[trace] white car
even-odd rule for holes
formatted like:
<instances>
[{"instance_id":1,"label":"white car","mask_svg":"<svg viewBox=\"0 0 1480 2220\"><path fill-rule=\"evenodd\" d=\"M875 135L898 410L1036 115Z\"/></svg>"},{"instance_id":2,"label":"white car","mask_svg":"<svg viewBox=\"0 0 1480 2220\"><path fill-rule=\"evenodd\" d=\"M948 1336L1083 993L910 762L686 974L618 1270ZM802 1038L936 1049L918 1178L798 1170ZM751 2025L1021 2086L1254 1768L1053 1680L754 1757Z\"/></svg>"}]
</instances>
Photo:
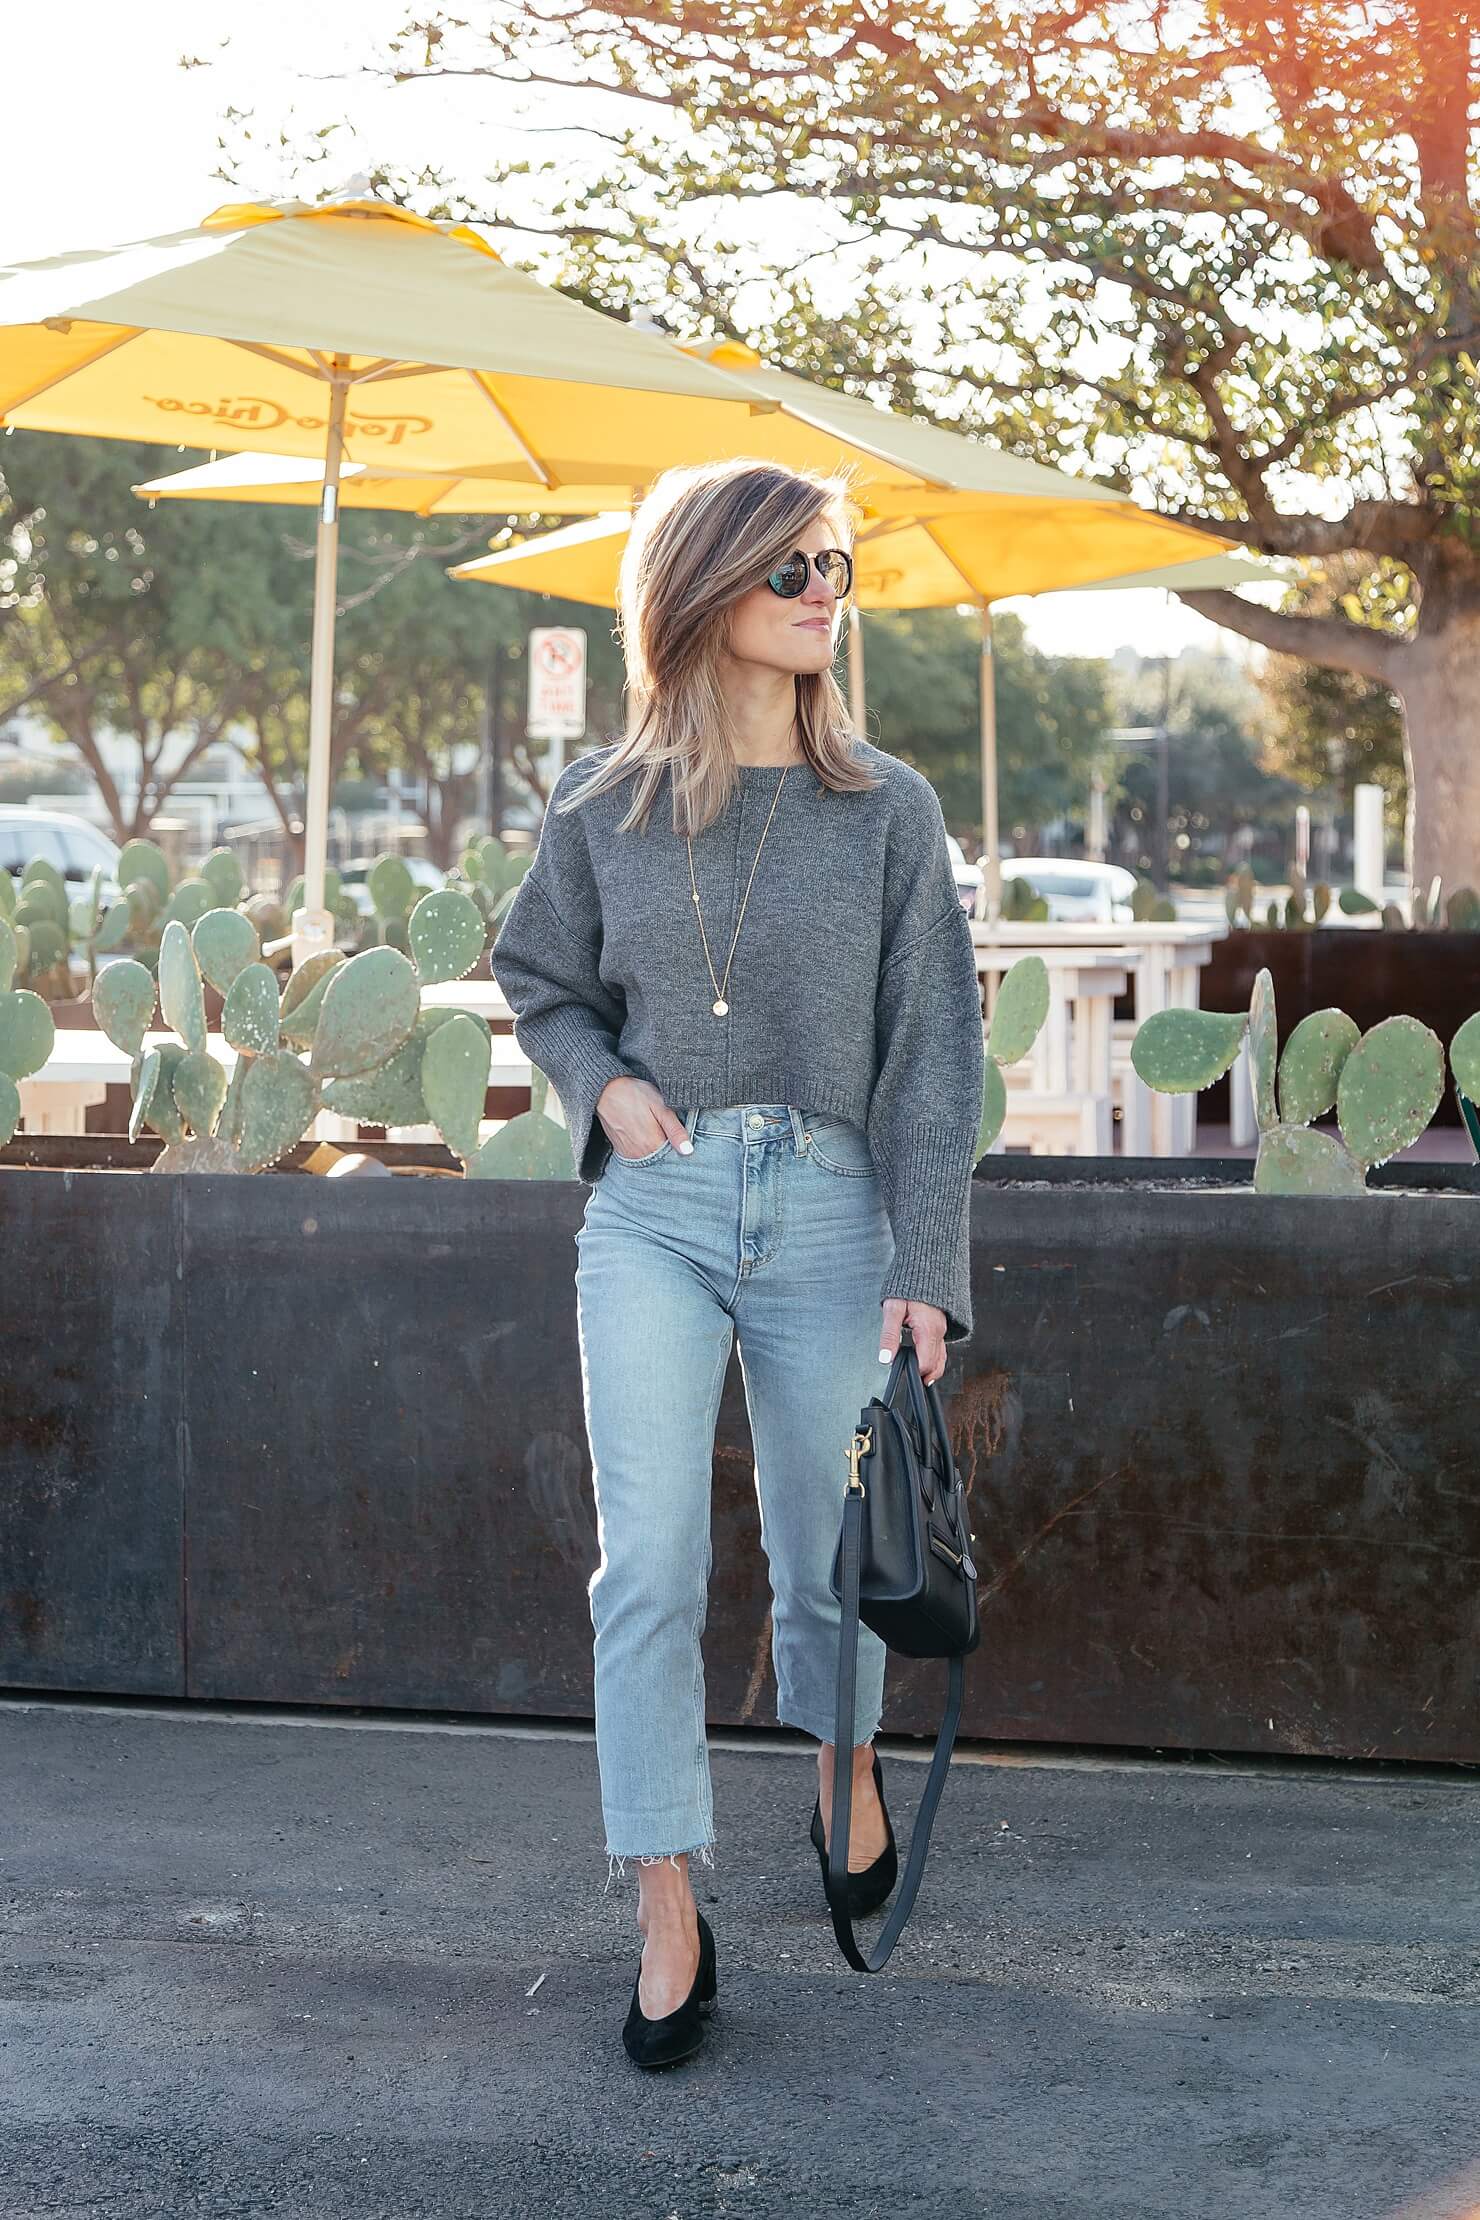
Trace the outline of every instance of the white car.
<instances>
[{"instance_id":1,"label":"white car","mask_svg":"<svg viewBox=\"0 0 1480 2220\"><path fill-rule=\"evenodd\" d=\"M1134 874L1123 867L1065 857L1015 857L1001 859L1002 879L1023 878L1048 905L1050 923L1113 924L1131 920L1131 901L1137 882Z\"/></svg>"},{"instance_id":2,"label":"white car","mask_svg":"<svg viewBox=\"0 0 1480 2220\"><path fill-rule=\"evenodd\" d=\"M978 899L983 882L983 874L980 868L966 859L960 843L955 837L947 834L947 844L951 855L958 894L968 915L976 915Z\"/></svg>"},{"instance_id":3,"label":"white car","mask_svg":"<svg viewBox=\"0 0 1480 2220\"><path fill-rule=\"evenodd\" d=\"M106 894L117 896L116 872L121 850L109 837L81 817L18 805L0 805L0 867L9 870L18 882L27 864L39 856L58 868L70 889L80 895L98 867L104 869Z\"/></svg>"}]
</instances>

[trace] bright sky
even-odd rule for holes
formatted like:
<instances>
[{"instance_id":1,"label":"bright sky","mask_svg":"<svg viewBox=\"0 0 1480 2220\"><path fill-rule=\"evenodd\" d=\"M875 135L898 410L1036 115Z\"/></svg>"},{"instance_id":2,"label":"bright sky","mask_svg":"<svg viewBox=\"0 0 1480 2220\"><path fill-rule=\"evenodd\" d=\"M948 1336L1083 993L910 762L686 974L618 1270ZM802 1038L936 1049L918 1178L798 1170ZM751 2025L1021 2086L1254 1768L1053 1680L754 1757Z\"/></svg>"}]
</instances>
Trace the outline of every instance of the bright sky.
<instances>
[{"instance_id":1,"label":"bright sky","mask_svg":"<svg viewBox=\"0 0 1480 2220\"><path fill-rule=\"evenodd\" d=\"M263 175L252 187L280 193L288 182L276 166L278 134L345 118L321 177L333 183L378 161L433 161L473 188L496 152L527 145L518 129L530 106L507 89L474 83L391 87L367 82L355 74L377 40L406 20L405 0L355 0L352 8L315 7L310 0L150 0L146 7L120 8L115 0L51 0L47 7L10 7L5 19L6 154L12 189L0 205L0 264L38 258L84 246L118 243L190 225L229 195L214 172L225 109L251 111L263 152ZM1051 653L1108 656L1123 644L1157 656L1199 643L1245 658L1246 645L1155 592L1048 596L1002 605L1023 615L1034 643ZM538 119L548 130L551 96L544 94ZM181 69L186 54L211 66Z\"/></svg>"}]
</instances>

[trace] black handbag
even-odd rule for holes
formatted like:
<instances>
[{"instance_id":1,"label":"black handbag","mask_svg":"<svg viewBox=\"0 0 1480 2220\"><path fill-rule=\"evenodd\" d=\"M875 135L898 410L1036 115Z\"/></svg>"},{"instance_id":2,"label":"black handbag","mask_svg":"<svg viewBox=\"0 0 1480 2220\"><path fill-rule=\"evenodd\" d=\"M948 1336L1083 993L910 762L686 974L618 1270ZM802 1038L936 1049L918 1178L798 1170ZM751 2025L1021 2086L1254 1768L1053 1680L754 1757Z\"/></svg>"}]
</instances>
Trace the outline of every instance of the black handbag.
<instances>
[{"instance_id":1,"label":"black handbag","mask_svg":"<svg viewBox=\"0 0 1480 2220\"><path fill-rule=\"evenodd\" d=\"M860 1972L877 1973L888 1960L914 1906L960 1719L965 1659L981 1640L977 1591L966 1505L936 1386L923 1382L911 1332L906 1325L883 1392L865 1404L849 1446L843 1517L829 1584L842 1605L827 1885L834 1930L845 1959ZM859 1620L901 1656L946 1658L949 1662L947 1699L897 1894L871 1957L860 1950L847 1909L846 1849L851 1819L853 1729Z\"/></svg>"}]
</instances>

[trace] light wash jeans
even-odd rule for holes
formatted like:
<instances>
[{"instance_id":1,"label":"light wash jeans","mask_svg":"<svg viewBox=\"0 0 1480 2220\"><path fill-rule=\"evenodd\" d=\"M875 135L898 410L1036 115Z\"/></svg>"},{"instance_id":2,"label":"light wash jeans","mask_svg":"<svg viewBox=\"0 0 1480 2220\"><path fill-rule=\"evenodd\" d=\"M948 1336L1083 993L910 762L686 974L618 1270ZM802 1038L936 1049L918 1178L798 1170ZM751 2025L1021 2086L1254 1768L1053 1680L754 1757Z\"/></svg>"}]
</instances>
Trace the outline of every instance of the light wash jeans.
<instances>
[{"instance_id":1,"label":"light wash jeans","mask_svg":"<svg viewBox=\"0 0 1480 2220\"><path fill-rule=\"evenodd\" d=\"M588 1588L594 1634L596 1732L609 1876L629 1856L652 1862L686 1852L712 1866L714 1830L701 1647L712 1561L710 1513L714 1436L727 1360L737 1331L770 1584L779 1719L822 1741L834 1736L839 1608L828 1583L842 1512L847 1445L862 1406L880 1388L881 1291L894 1241L865 1133L849 1120L764 1102L682 1112L694 1153L686 1157L667 1142L641 1159L609 1155L578 1229L577 1299L584 1400L595 1486L600 1560ZM861 1627L854 1741L871 1740L881 1713L886 1646Z\"/></svg>"}]
</instances>

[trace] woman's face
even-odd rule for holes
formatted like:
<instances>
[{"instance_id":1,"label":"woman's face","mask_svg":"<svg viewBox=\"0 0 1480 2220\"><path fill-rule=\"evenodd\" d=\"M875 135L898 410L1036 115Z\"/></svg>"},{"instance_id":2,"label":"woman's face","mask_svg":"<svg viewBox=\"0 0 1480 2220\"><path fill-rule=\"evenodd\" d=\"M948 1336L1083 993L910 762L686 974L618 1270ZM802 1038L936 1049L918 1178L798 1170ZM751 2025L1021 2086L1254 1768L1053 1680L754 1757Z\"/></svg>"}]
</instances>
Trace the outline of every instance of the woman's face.
<instances>
[{"instance_id":1,"label":"woman's face","mask_svg":"<svg viewBox=\"0 0 1480 2220\"><path fill-rule=\"evenodd\" d=\"M801 595L791 600L777 595L763 579L731 606L728 647L731 657L792 675L824 672L834 660L837 602L833 591L813 565L809 565L808 581ZM799 531L794 545L811 556L841 544L836 528L819 519Z\"/></svg>"}]
</instances>

